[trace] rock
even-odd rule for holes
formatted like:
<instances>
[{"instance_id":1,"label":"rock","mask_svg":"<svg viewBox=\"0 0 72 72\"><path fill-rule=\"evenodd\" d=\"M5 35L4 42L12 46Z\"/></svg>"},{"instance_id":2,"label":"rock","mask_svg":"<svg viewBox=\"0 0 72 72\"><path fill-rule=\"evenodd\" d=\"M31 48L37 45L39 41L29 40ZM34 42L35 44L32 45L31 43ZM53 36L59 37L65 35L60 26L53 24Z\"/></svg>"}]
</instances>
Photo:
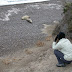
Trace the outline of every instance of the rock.
<instances>
[{"instance_id":1,"label":"rock","mask_svg":"<svg viewBox=\"0 0 72 72\"><path fill-rule=\"evenodd\" d=\"M22 20L26 20L31 17L27 15L26 15L22 17Z\"/></svg>"}]
</instances>

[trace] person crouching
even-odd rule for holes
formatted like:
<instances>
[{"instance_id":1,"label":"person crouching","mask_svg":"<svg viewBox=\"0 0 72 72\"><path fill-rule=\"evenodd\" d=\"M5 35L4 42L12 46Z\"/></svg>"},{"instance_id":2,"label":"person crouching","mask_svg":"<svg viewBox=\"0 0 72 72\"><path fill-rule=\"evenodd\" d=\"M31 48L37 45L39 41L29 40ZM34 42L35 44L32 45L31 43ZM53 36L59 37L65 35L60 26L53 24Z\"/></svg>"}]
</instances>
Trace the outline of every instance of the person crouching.
<instances>
[{"instance_id":1,"label":"person crouching","mask_svg":"<svg viewBox=\"0 0 72 72\"><path fill-rule=\"evenodd\" d=\"M58 61L58 64L55 65L58 67L65 67L66 65L71 63L72 61L72 45L70 41L66 38L65 37L65 33L64 32L60 32L56 37L52 45L53 50L54 48L54 53Z\"/></svg>"}]
</instances>

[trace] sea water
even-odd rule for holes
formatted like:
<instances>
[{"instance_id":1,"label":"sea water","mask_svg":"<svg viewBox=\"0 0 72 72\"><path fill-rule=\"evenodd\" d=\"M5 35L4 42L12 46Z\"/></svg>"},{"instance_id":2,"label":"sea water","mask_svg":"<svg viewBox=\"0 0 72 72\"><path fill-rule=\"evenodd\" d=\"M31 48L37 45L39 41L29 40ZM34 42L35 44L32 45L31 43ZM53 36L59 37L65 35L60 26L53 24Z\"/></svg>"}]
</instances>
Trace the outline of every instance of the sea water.
<instances>
[{"instance_id":1,"label":"sea water","mask_svg":"<svg viewBox=\"0 0 72 72\"><path fill-rule=\"evenodd\" d=\"M19 4L26 3L38 2L47 1L51 1L49 0L0 0L0 6L7 5Z\"/></svg>"}]
</instances>

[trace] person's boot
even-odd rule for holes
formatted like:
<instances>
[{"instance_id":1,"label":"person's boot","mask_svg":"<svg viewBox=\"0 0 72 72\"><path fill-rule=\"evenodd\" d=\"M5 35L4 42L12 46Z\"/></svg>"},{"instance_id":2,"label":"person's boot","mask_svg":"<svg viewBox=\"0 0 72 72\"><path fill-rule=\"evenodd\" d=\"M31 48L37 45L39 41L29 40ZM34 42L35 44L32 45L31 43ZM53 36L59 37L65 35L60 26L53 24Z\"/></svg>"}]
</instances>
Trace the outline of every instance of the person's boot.
<instances>
[{"instance_id":1,"label":"person's boot","mask_svg":"<svg viewBox=\"0 0 72 72\"><path fill-rule=\"evenodd\" d=\"M63 64L59 64L59 63L55 65L58 67L65 67L67 65Z\"/></svg>"}]
</instances>

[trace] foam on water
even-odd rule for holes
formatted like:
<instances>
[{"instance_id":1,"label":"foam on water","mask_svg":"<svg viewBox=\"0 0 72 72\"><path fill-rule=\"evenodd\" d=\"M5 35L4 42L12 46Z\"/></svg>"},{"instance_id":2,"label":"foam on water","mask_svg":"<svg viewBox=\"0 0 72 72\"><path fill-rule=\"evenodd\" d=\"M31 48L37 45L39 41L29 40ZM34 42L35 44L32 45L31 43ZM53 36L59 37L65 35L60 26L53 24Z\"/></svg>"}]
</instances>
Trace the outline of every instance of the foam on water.
<instances>
[{"instance_id":1,"label":"foam on water","mask_svg":"<svg viewBox=\"0 0 72 72\"><path fill-rule=\"evenodd\" d=\"M7 5L19 4L26 3L38 2L47 1L51 1L49 0L0 0L0 6Z\"/></svg>"},{"instance_id":2,"label":"foam on water","mask_svg":"<svg viewBox=\"0 0 72 72\"><path fill-rule=\"evenodd\" d=\"M33 8L36 9L44 9L44 10L48 9L52 11L53 10L58 10L62 9L62 5L58 4L50 3L48 4L39 4L33 5L31 4L25 7L25 9ZM3 21L9 21L10 20L10 16L14 15L15 14L19 14L17 13L22 12L23 9L17 8L12 8L10 9L5 12L0 12L0 20ZM59 23L56 21L54 21L54 23Z\"/></svg>"}]
</instances>

